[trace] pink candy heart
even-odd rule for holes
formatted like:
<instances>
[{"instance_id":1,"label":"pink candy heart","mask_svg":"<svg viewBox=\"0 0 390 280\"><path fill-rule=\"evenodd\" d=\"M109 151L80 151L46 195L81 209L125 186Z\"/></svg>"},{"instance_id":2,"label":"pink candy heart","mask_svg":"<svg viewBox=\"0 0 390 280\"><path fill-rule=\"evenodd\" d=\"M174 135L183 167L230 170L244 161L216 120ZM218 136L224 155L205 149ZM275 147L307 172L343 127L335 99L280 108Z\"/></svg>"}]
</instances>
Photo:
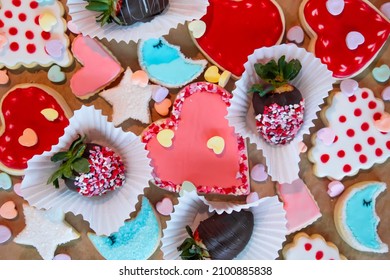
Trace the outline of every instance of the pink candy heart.
<instances>
[{"instance_id":1,"label":"pink candy heart","mask_svg":"<svg viewBox=\"0 0 390 280\"><path fill-rule=\"evenodd\" d=\"M358 88L358 82L352 79L345 79L347 80L343 80L340 84L340 88L342 93L346 95L348 97L352 96Z\"/></svg>"},{"instance_id":2,"label":"pink candy heart","mask_svg":"<svg viewBox=\"0 0 390 280\"><path fill-rule=\"evenodd\" d=\"M258 182L266 181L268 177L268 175L266 171L265 170L265 166L262 164L257 164L253 166L251 172L251 178L254 180Z\"/></svg>"},{"instance_id":3,"label":"pink candy heart","mask_svg":"<svg viewBox=\"0 0 390 280\"><path fill-rule=\"evenodd\" d=\"M259 200L259 196L257 192L251 192L246 198L246 203L249 204L255 202Z\"/></svg>"},{"instance_id":4,"label":"pink candy heart","mask_svg":"<svg viewBox=\"0 0 390 280\"><path fill-rule=\"evenodd\" d=\"M328 184L328 190L327 192L330 197L335 197L339 195L343 192L345 188L343 184L341 182L337 181L333 181Z\"/></svg>"},{"instance_id":5,"label":"pink candy heart","mask_svg":"<svg viewBox=\"0 0 390 280\"><path fill-rule=\"evenodd\" d=\"M321 140L325 145L329 146L333 143L336 136L334 131L330 128L326 127L321 129L317 132L317 138Z\"/></svg>"},{"instance_id":6,"label":"pink candy heart","mask_svg":"<svg viewBox=\"0 0 390 280\"><path fill-rule=\"evenodd\" d=\"M346 42L348 49L353 50L357 49L359 46L365 42L365 39L363 35L359 32L355 31L352 31L348 33L346 37Z\"/></svg>"},{"instance_id":7,"label":"pink candy heart","mask_svg":"<svg viewBox=\"0 0 390 280\"><path fill-rule=\"evenodd\" d=\"M7 71L5 70L0 70L0 85L4 85L8 83L9 82L9 78L7 74Z\"/></svg>"},{"instance_id":8,"label":"pink candy heart","mask_svg":"<svg viewBox=\"0 0 390 280\"><path fill-rule=\"evenodd\" d=\"M342 13L344 9L345 4L344 0L328 0L326 3L326 7L329 13L335 16L336 16Z\"/></svg>"},{"instance_id":9,"label":"pink candy heart","mask_svg":"<svg viewBox=\"0 0 390 280\"><path fill-rule=\"evenodd\" d=\"M301 44L304 40L304 33L303 29L299 26L294 26L290 28L287 33L287 39L292 42L296 42L297 44Z\"/></svg>"},{"instance_id":10,"label":"pink candy heart","mask_svg":"<svg viewBox=\"0 0 390 280\"><path fill-rule=\"evenodd\" d=\"M383 100L386 101L390 101L390 86L386 87L382 92L381 95Z\"/></svg>"},{"instance_id":11,"label":"pink candy heart","mask_svg":"<svg viewBox=\"0 0 390 280\"><path fill-rule=\"evenodd\" d=\"M374 125L379 131L384 132L390 132L390 114L384 112L379 120L374 121Z\"/></svg>"},{"instance_id":12,"label":"pink candy heart","mask_svg":"<svg viewBox=\"0 0 390 280\"><path fill-rule=\"evenodd\" d=\"M10 239L12 235L11 230L7 227L3 225L0 225L0 244L4 243Z\"/></svg>"},{"instance_id":13,"label":"pink candy heart","mask_svg":"<svg viewBox=\"0 0 390 280\"><path fill-rule=\"evenodd\" d=\"M18 195L18 196L23 197L22 195L21 188L21 183L15 183L13 187L14 192Z\"/></svg>"},{"instance_id":14,"label":"pink candy heart","mask_svg":"<svg viewBox=\"0 0 390 280\"><path fill-rule=\"evenodd\" d=\"M4 218L5 219L9 219L9 220L13 219L17 217L18 213L15 207L16 207L15 203L12 201L6 201L0 208L0 216Z\"/></svg>"},{"instance_id":15,"label":"pink candy heart","mask_svg":"<svg viewBox=\"0 0 390 280\"><path fill-rule=\"evenodd\" d=\"M69 30L70 31L75 34L80 34L80 32L77 25L71 20L69 20L67 24L67 26Z\"/></svg>"},{"instance_id":16,"label":"pink candy heart","mask_svg":"<svg viewBox=\"0 0 390 280\"><path fill-rule=\"evenodd\" d=\"M157 202L156 206L156 210L162 215L166 216L170 215L173 211L173 204L170 198L165 197L159 202Z\"/></svg>"},{"instance_id":17,"label":"pink candy heart","mask_svg":"<svg viewBox=\"0 0 390 280\"><path fill-rule=\"evenodd\" d=\"M305 143L301 141L301 142L298 143L298 151L301 153L305 153L307 150L308 149L306 144Z\"/></svg>"},{"instance_id":18,"label":"pink candy heart","mask_svg":"<svg viewBox=\"0 0 390 280\"><path fill-rule=\"evenodd\" d=\"M56 58L61 58L63 55L65 49L64 46L61 41L57 40L51 40L45 44L45 50L51 57Z\"/></svg>"}]
</instances>

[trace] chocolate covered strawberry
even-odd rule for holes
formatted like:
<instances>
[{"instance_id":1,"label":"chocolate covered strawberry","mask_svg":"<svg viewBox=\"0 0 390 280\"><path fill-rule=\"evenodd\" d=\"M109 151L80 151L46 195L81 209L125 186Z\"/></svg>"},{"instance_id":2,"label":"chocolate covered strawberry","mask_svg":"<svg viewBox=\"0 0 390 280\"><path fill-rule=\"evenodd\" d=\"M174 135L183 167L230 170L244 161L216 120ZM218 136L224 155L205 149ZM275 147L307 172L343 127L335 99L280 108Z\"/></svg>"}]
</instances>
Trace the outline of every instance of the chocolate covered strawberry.
<instances>
[{"instance_id":1,"label":"chocolate covered strawberry","mask_svg":"<svg viewBox=\"0 0 390 280\"><path fill-rule=\"evenodd\" d=\"M253 94L252 103L254 107L257 131L269 143L275 145L283 145L288 143L293 140L303 123L304 115L304 100L300 91L295 86L290 83L299 73L302 67L300 61L294 58L287 63L283 55L278 61L272 60L265 64L257 63L254 65L256 73L261 78L262 83L253 85L250 90Z\"/></svg>"},{"instance_id":2,"label":"chocolate covered strawberry","mask_svg":"<svg viewBox=\"0 0 390 280\"><path fill-rule=\"evenodd\" d=\"M88 2L86 9L100 13L97 17L97 22L100 22L102 26L108 23L113 22L120 25L129 25L133 24L137 22L144 22L152 20L155 16L159 14L165 10L169 3L169 0L99 0L84 0Z\"/></svg>"},{"instance_id":3,"label":"chocolate covered strawberry","mask_svg":"<svg viewBox=\"0 0 390 280\"><path fill-rule=\"evenodd\" d=\"M193 233L189 226L185 227L190 236L177 248L181 252L180 257L185 260L202 260L206 259L221 260L230 260L236 257L245 247L249 241L253 232L254 220L252 212L243 210L239 212L234 211L230 214L225 212L219 215L215 214L200 223L196 230Z\"/></svg>"},{"instance_id":4,"label":"chocolate covered strawberry","mask_svg":"<svg viewBox=\"0 0 390 280\"><path fill-rule=\"evenodd\" d=\"M79 193L84 196L90 197L95 196L99 196L122 186L125 181L125 173L124 166L119 156L112 149L93 143L84 143L85 137L79 136L71 145L68 151L62 151L55 154L50 159L55 162L63 161L58 170L54 172L48 180L48 184L52 183L57 189L59 186L59 179L63 179L68 188Z\"/></svg>"}]
</instances>

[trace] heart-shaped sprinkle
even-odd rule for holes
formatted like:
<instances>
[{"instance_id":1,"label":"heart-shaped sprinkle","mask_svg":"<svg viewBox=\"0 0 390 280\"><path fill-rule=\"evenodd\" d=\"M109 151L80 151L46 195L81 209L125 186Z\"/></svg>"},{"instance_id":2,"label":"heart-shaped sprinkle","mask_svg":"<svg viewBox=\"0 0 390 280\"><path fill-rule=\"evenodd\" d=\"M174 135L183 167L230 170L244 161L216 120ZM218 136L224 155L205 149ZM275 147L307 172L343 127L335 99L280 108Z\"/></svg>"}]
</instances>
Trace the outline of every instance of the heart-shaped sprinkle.
<instances>
[{"instance_id":1,"label":"heart-shaped sprinkle","mask_svg":"<svg viewBox=\"0 0 390 280\"><path fill-rule=\"evenodd\" d=\"M35 146L38 142L38 137L36 133L33 129L29 128L26 128L23 132L23 133L19 138L18 140L19 144L25 147L31 147Z\"/></svg>"},{"instance_id":2,"label":"heart-shaped sprinkle","mask_svg":"<svg viewBox=\"0 0 390 280\"><path fill-rule=\"evenodd\" d=\"M15 193L16 194L21 197L24 197L22 196L21 187L21 183L15 183L13 187L13 189Z\"/></svg>"},{"instance_id":3,"label":"heart-shaped sprinkle","mask_svg":"<svg viewBox=\"0 0 390 280\"><path fill-rule=\"evenodd\" d=\"M148 85L149 79L149 78L146 72L142 70L137 70L139 71L135 71L132 75L131 78L133 85L137 85L141 87L145 87Z\"/></svg>"},{"instance_id":4,"label":"heart-shaped sprinkle","mask_svg":"<svg viewBox=\"0 0 390 280\"><path fill-rule=\"evenodd\" d=\"M344 0L328 0L326 3L326 7L329 13L335 16L336 16L342 13L344 9L345 5L345 4Z\"/></svg>"},{"instance_id":5,"label":"heart-shaped sprinkle","mask_svg":"<svg viewBox=\"0 0 390 280\"><path fill-rule=\"evenodd\" d=\"M328 190L327 192L330 197L335 197L339 195L343 192L345 188L344 186L341 182L337 181L333 181L328 184Z\"/></svg>"},{"instance_id":6,"label":"heart-shaped sprinkle","mask_svg":"<svg viewBox=\"0 0 390 280\"><path fill-rule=\"evenodd\" d=\"M218 67L214 65L212 65L205 71L204 76L205 80L211 83L215 83L219 82L220 76Z\"/></svg>"},{"instance_id":7,"label":"heart-shaped sprinkle","mask_svg":"<svg viewBox=\"0 0 390 280\"><path fill-rule=\"evenodd\" d=\"M246 203L249 204L255 202L259 200L259 196L257 192L251 192L246 198Z\"/></svg>"},{"instance_id":8,"label":"heart-shaped sprinkle","mask_svg":"<svg viewBox=\"0 0 390 280\"><path fill-rule=\"evenodd\" d=\"M8 39L5 33L0 33L0 52L8 43Z\"/></svg>"},{"instance_id":9,"label":"heart-shaped sprinkle","mask_svg":"<svg viewBox=\"0 0 390 280\"><path fill-rule=\"evenodd\" d=\"M157 135L157 139L160 145L166 148L167 148L171 147L173 143L172 144L172 140L174 137L174 131L173 131L170 129L162 129Z\"/></svg>"},{"instance_id":10,"label":"heart-shaped sprinkle","mask_svg":"<svg viewBox=\"0 0 390 280\"><path fill-rule=\"evenodd\" d=\"M71 260L71 257L69 255L65 254L58 254L54 256L53 260Z\"/></svg>"},{"instance_id":11,"label":"heart-shaped sprinkle","mask_svg":"<svg viewBox=\"0 0 390 280\"><path fill-rule=\"evenodd\" d=\"M382 132L390 132L390 114L385 112L384 112L379 120L374 121L374 124L375 128Z\"/></svg>"},{"instance_id":12,"label":"heart-shaped sprinkle","mask_svg":"<svg viewBox=\"0 0 390 280\"><path fill-rule=\"evenodd\" d=\"M203 36L206 30L206 24L204 21L200 20L194 20L188 24L188 28L192 34L193 37L197 39Z\"/></svg>"},{"instance_id":13,"label":"heart-shaped sprinkle","mask_svg":"<svg viewBox=\"0 0 390 280\"><path fill-rule=\"evenodd\" d=\"M59 116L59 112L54 109L50 108L46 108L46 109L41 110L41 112L40 112L46 119L50 121L55 121Z\"/></svg>"},{"instance_id":14,"label":"heart-shaped sprinkle","mask_svg":"<svg viewBox=\"0 0 390 280\"><path fill-rule=\"evenodd\" d=\"M15 207L16 207L15 203L12 201L6 201L0 208L0 216L4 218L5 219L9 219L9 220L13 219L17 217L18 213Z\"/></svg>"},{"instance_id":15,"label":"heart-shaped sprinkle","mask_svg":"<svg viewBox=\"0 0 390 280\"><path fill-rule=\"evenodd\" d=\"M251 177L254 181L261 182L265 181L268 179L268 175L266 171L265 170L265 166L262 164L257 164L252 167L250 175L251 175Z\"/></svg>"},{"instance_id":16,"label":"heart-shaped sprinkle","mask_svg":"<svg viewBox=\"0 0 390 280\"><path fill-rule=\"evenodd\" d=\"M390 78L390 68L388 65L384 64L379 67L374 68L372 72L372 74L375 80L378 82L384 83L385 82Z\"/></svg>"},{"instance_id":17,"label":"heart-shaped sprinkle","mask_svg":"<svg viewBox=\"0 0 390 280\"><path fill-rule=\"evenodd\" d=\"M232 75L230 71L225 70L220 76L220 77L218 81L218 85L222 87L225 87L226 85L229 81L231 77L231 75Z\"/></svg>"},{"instance_id":18,"label":"heart-shaped sprinkle","mask_svg":"<svg viewBox=\"0 0 390 280\"><path fill-rule=\"evenodd\" d=\"M2 244L6 242L11 238L12 234L11 230L7 227L2 225L0 225L0 244Z\"/></svg>"},{"instance_id":19,"label":"heart-shaped sprinkle","mask_svg":"<svg viewBox=\"0 0 390 280\"><path fill-rule=\"evenodd\" d=\"M317 138L321 140L326 146L330 146L334 142L336 135L334 131L330 128L326 127L321 129L317 132Z\"/></svg>"},{"instance_id":20,"label":"heart-shaped sprinkle","mask_svg":"<svg viewBox=\"0 0 390 280\"><path fill-rule=\"evenodd\" d=\"M11 189L12 185L12 180L10 176L6 173L0 173L0 189L8 190Z\"/></svg>"},{"instance_id":21,"label":"heart-shaped sprinkle","mask_svg":"<svg viewBox=\"0 0 390 280\"><path fill-rule=\"evenodd\" d=\"M354 95L358 88L358 82L352 79L344 79L340 84L340 88L341 92L347 96L348 97Z\"/></svg>"},{"instance_id":22,"label":"heart-shaped sprinkle","mask_svg":"<svg viewBox=\"0 0 390 280\"><path fill-rule=\"evenodd\" d=\"M11 230L7 227L3 225L0 225L0 244L4 243L10 239L12 235L12 234Z\"/></svg>"},{"instance_id":23,"label":"heart-shaped sprinkle","mask_svg":"<svg viewBox=\"0 0 390 280\"><path fill-rule=\"evenodd\" d=\"M383 100L386 101L390 101L390 86L389 86L385 88L384 89L381 94Z\"/></svg>"},{"instance_id":24,"label":"heart-shaped sprinkle","mask_svg":"<svg viewBox=\"0 0 390 280\"><path fill-rule=\"evenodd\" d=\"M308 149L306 144L305 143L301 141L301 142L298 143L298 150L300 153L304 153L308 151L306 150Z\"/></svg>"},{"instance_id":25,"label":"heart-shaped sprinkle","mask_svg":"<svg viewBox=\"0 0 390 280\"><path fill-rule=\"evenodd\" d=\"M9 76L7 75L7 71L5 70L0 70L0 85L4 85L8 83L9 81Z\"/></svg>"},{"instance_id":26,"label":"heart-shaped sprinkle","mask_svg":"<svg viewBox=\"0 0 390 280\"><path fill-rule=\"evenodd\" d=\"M50 32L52 29L57 23L57 19L53 14L49 12L44 12L46 13L41 14L38 19L39 25L42 29L42 30L46 32Z\"/></svg>"},{"instance_id":27,"label":"heart-shaped sprinkle","mask_svg":"<svg viewBox=\"0 0 390 280\"><path fill-rule=\"evenodd\" d=\"M152 95L152 99L156 102L161 102L168 96L169 92L169 91L166 87L158 86L154 86L153 88Z\"/></svg>"},{"instance_id":28,"label":"heart-shaped sprinkle","mask_svg":"<svg viewBox=\"0 0 390 280\"><path fill-rule=\"evenodd\" d=\"M355 31L352 31L348 33L346 37L346 42L348 49L353 50L357 49L359 46L365 42L365 39L363 35L359 32Z\"/></svg>"},{"instance_id":29,"label":"heart-shaped sprinkle","mask_svg":"<svg viewBox=\"0 0 390 280\"><path fill-rule=\"evenodd\" d=\"M80 32L78 26L71 20L70 19L67 23L68 30L77 35L81 33Z\"/></svg>"},{"instance_id":30,"label":"heart-shaped sprinkle","mask_svg":"<svg viewBox=\"0 0 390 280\"><path fill-rule=\"evenodd\" d=\"M179 195L182 196L186 193L184 192L189 192L196 191L196 187L195 186L192 182L186 181L184 181L181 186L181 191L180 189Z\"/></svg>"},{"instance_id":31,"label":"heart-shaped sprinkle","mask_svg":"<svg viewBox=\"0 0 390 280\"><path fill-rule=\"evenodd\" d=\"M225 141L222 137L218 136L212 136L207 142L207 147L212 150L213 150L214 153L218 155L222 153L225 147Z\"/></svg>"},{"instance_id":32,"label":"heart-shaped sprinkle","mask_svg":"<svg viewBox=\"0 0 390 280\"><path fill-rule=\"evenodd\" d=\"M62 42L58 40L51 40L46 43L44 48L45 48L46 53L50 55L51 57L56 58L60 58L63 56L65 48Z\"/></svg>"},{"instance_id":33,"label":"heart-shaped sprinkle","mask_svg":"<svg viewBox=\"0 0 390 280\"><path fill-rule=\"evenodd\" d=\"M155 109L158 114L162 116L167 116L169 113L169 108L171 107L172 103L172 102L169 98L165 99L161 102L155 103L154 106Z\"/></svg>"},{"instance_id":34,"label":"heart-shaped sprinkle","mask_svg":"<svg viewBox=\"0 0 390 280\"><path fill-rule=\"evenodd\" d=\"M48 78L51 82L55 83L59 83L64 81L66 77L64 71L63 73L61 69L58 65L54 65L49 69L48 74Z\"/></svg>"},{"instance_id":35,"label":"heart-shaped sprinkle","mask_svg":"<svg viewBox=\"0 0 390 280\"><path fill-rule=\"evenodd\" d=\"M389 20L390 18L390 2L388 2L383 4L382 4L380 8L380 10Z\"/></svg>"},{"instance_id":36,"label":"heart-shaped sprinkle","mask_svg":"<svg viewBox=\"0 0 390 280\"><path fill-rule=\"evenodd\" d=\"M301 44L304 40L304 32L301 26L294 26L290 28L287 33L287 38L290 42L294 42L298 44Z\"/></svg>"},{"instance_id":37,"label":"heart-shaped sprinkle","mask_svg":"<svg viewBox=\"0 0 390 280\"><path fill-rule=\"evenodd\" d=\"M166 197L160 201L156 203L156 209L161 215L165 216L169 216L173 211L173 204L170 198Z\"/></svg>"}]
</instances>

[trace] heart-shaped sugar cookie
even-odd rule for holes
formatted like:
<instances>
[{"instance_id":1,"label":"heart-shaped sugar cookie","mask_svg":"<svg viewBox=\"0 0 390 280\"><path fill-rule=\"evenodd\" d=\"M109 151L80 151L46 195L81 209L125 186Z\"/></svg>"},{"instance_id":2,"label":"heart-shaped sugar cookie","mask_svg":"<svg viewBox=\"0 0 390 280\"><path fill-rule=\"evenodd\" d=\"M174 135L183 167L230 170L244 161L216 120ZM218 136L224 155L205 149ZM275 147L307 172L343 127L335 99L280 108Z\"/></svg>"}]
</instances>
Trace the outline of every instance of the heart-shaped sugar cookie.
<instances>
[{"instance_id":1,"label":"heart-shaped sugar cookie","mask_svg":"<svg viewBox=\"0 0 390 280\"><path fill-rule=\"evenodd\" d=\"M375 58L388 39L390 34L390 22L369 0L355 0L351 1L337 0L305 0L301 3L299 16L303 26L307 32L311 39L309 46L309 50L315 54L333 73L333 77L341 80L354 77L363 71Z\"/></svg>"},{"instance_id":2,"label":"heart-shaped sugar cookie","mask_svg":"<svg viewBox=\"0 0 390 280\"><path fill-rule=\"evenodd\" d=\"M198 192L240 195L249 193L247 156L245 142L243 138L234 133L233 128L229 126L226 118L227 108L232 95L219 86L203 82L190 84L180 91L174 104L170 118L152 124L142 133L142 140L146 145L154 171L154 183L158 186L167 190L179 192L184 181L188 181L195 185ZM223 152L217 155L207 147L207 141L216 136L222 138L224 143ZM175 134L169 149L160 144L159 135L168 131Z\"/></svg>"}]
</instances>

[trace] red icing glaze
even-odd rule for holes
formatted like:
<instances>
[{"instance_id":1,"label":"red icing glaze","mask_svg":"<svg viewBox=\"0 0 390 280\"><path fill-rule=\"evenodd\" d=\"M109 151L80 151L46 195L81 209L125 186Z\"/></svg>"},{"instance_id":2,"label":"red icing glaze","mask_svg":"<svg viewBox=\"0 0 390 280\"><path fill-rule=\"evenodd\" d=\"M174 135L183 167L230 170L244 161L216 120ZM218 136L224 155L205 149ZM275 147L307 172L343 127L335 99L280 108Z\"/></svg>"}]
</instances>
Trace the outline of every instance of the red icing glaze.
<instances>
[{"instance_id":1,"label":"red icing glaze","mask_svg":"<svg viewBox=\"0 0 390 280\"><path fill-rule=\"evenodd\" d=\"M376 141L374 137L370 137L367 139L367 143L370 145L374 145Z\"/></svg>"},{"instance_id":2,"label":"red icing glaze","mask_svg":"<svg viewBox=\"0 0 390 280\"><path fill-rule=\"evenodd\" d=\"M21 0L12 0L12 4L17 7L19 7L21 4Z\"/></svg>"},{"instance_id":3,"label":"red icing glaze","mask_svg":"<svg viewBox=\"0 0 390 280\"><path fill-rule=\"evenodd\" d=\"M362 150L362 146L359 144L355 144L354 149L356 152L361 152Z\"/></svg>"},{"instance_id":4,"label":"red icing glaze","mask_svg":"<svg viewBox=\"0 0 390 280\"><path fill-rule=\"evenodd\" d=\"M4 23L0 18L0 28L3 28L4 27Z\"/></svg>"},{"instance_id":5,"label":"red icing glaze","mask_svg":"<svg viewBox=\"0 0 390 280\"><path fill-rule=\"evenodd\" d=\"M3 99L1 108L2 122L5 126L1 128L4 132L0 137L0 162L7 167L12 169L21 170L27 168L27 161L35 155L50 150L51 146L58 143L58 138L64 134L64 129L69 123L64 111L54 98L43 90L36 87L31 87L27 88L17 88L8 93ZM30 128L34 130L38 137L38 143L32 147L25 147L19 144L18 139L26 128ZM54 121L49 121L39 112L47 108L53 108L59 113L59 117Z\"/></svg>"},{"instance_id":6,"label":"red icing glaze","mask_svg":"<svg viewBox=\"0 0 390 280\"><path fill-rule=\"evenodd\" d=\"M247 60L247 56L253 53L254 50L261 47L272 46L279 43L284 32L284 22L275 2L268 0L244 0L240 1L226 0L210 0L206 15L200 19L205 22L207 27L204 35L196 40L201 49L217 64L224 69L228 70L237 77L241 76L244 70L244 64Z\"/></svg>"},{"instance_id":7,"label":"red icing glaze","mask_svg":"<svg viewBox=\"0 0 390 280\"><path fill-rule=\"evenodd\" d=\"M345 166L344 164L343 170L346 174L347 173L351 171L352 167L348 164L346 164Z\"/></svg>"},{"instance_id":8,"label":"red icing glaze","mask_svg":"<svg viewBox=\"0 0 390 280\"><path fill-rule=\"evenodd\" d=\"M340 122L343 123L347 121L345 120L347 120L345 116L340 116L339 119Z\"/></svg>"},{"instance_id":9,"label":"red icing glaze","mask_svg":"<svg viewBox=\"0 0 390 280\"><path fill-rule=\"evenodd\" d=\"M8 18L12 18L13 16L13 15L12 11L6 10L8 11L5 11L4 15Z\"/></svg>"},{"instance_id":10,"label":"red icing glaze","mask_svg":"<svg viewBox=\"0 0 390 280\"><path fill-rule=\"evenodd\" d=\"M364 155L360 155L359 157L359 161L363 164L367 162L367 157Z\"/></svg>"},{"instance_id":11,"label":"red icing glaze","mask_svg":"<svg viewBox=\"0 0 390 280\"><path fill-rule=\"evenodd\" d=\"M180 191L179 185L186 181L192 182L200 193L241 194L247 194L249 190L248 179L246 173L248 169L245 143L242 138L234 133L234 129L229 126L226 118L227 110L231 94L221 88L209 83L194 83L184 88L179 94L173 106L172 117L161 123L150 125L143 135L142 140L146 145L153 168L155 183L160 187L172 191ZM217 155L205 145L209 138L219 136L225 140L225 146L223 152ZM174 131L174 136L171 147L165 148L159 143L156 136L163 129L170 129Z\"/></svg>"},{"instance_id":12,"label":"red icing glaze","mask_svg":"<svg viewBox=\"0 0 390 280\"><path fill-rule=\"evenodd\" d=\"M330 158L331 157L327 154L323 154L321 157L321 161L324 163L328 162Z\"/></svg>"},{"instance_id":13,"label":"red icing glaze","mask_svg":"<svg viewBox=\"0 0 390 280\"><path fill-rule=\"evenodd\" d=\"M341 79L354 76L364 69L374 58L385 43L390 34L390 22L374 8L363 1L359 0L344 0L345 4L343 12L339 16L334 16L327 11L326 4L327 0L308 0L303 8L303 15L312 32L316 34L317 38L315 42L312 42L315 55L333 72L333 76ZM365 42L356 49L351 51L347 46L346 41L346 35L352 31L356 31L361 33L365 37Z\"/></svg>"},{"instance_id":14,"label":"red icing glaze","mask_svg":"<svg viewBox=\"0 0 390 280\"><path fill-rule=\"evenodd\" d=\"M355 135L355 131L352 129L348 129L347 132L346 132L349 137L353 137Z\"/></svg>"},{"instance_id":15,"label":"red icing glaze","mask_svg":"<svg viewBox=\"0 0 390 280\"><path fill-rule=\"evenodd\" d=\"M361 126L361 130L363 131L367 131L369 128L369 124L366 122L364 122Z\"/></svg>"}]
</instances>

